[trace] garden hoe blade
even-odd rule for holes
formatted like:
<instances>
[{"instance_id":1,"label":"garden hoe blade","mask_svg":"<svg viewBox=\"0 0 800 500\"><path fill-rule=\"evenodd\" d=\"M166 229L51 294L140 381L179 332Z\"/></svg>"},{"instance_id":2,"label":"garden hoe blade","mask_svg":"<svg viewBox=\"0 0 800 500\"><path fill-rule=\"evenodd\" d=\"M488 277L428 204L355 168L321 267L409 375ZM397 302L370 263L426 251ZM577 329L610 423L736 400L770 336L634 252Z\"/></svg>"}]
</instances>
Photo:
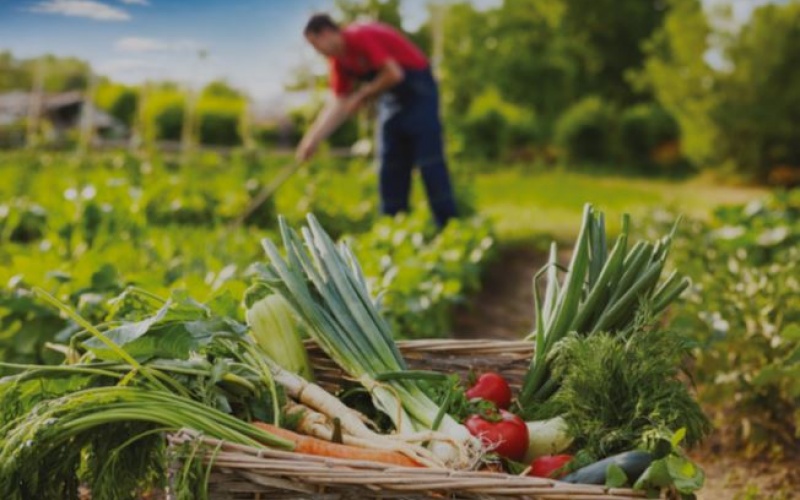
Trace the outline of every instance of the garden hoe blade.
<instances>
[{"instance_id":1,"label":"garden hoe blade","mask_svg":"<svg viewBox=\"0 0 800 500\"><path fill-rule=\"evenodd\" d=\"M302 163L296 162L286 165L279 173L279 174L254 197L246 208L230 225L230 230L238 227L253 213L263 205L268 199L272 197L279 188L301 168Z\"/></svg>"}]
</instances>

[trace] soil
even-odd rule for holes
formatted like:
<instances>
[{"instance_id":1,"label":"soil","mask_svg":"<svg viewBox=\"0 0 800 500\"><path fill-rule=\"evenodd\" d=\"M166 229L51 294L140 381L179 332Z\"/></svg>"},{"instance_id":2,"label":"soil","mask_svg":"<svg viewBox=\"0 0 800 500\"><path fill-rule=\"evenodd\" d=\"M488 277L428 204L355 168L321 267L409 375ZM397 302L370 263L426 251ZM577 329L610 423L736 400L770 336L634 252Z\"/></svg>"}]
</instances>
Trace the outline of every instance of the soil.
<instances>
[{"instance_id":1,"label":"soil","mask_svg":"<svg viewBox=\"0 0 800 500\"><path fill-rule=\"evenodd\" d=\"M483 278L482 290L466 305L462 306L456 311L453 328L458 338L473 339L485 338L502 339L519 339L531 331L534 317L532 282L533 275L546 261L546 255L531 249L518 246L500 250L501 254L488 268Z\"/></svg>"},{"instance_id":2,"label":"soil","mask_svg":"<svg viewBox=\"0 0 800 500\"><path fill-rule=\"evenodd\" d=\"M546 262L546 254L534 246L513 246L501 249L499 257L490 265L483 280L483 288L469 303L458 308L455 316L453 330L458 338L471 339L476 338L519 339L531 332L534 316L532 277ZM699 500L755 499L800 500L800 462L788 460L749 459L735 454L720 452L719 443L723 433L711 436L704 447L693 452L692 457L703 466L706 476L706 483L698 495ZM565 265L569 262L569 250L559 253L559 261Z\"/></svg>"},{"instance_id":3,"label":"soil","mask_svg":"<svg viewBox=\"0 0 800 500\"><path fill-rule=\"evenodd\" d=\"M534 317L533 290L533 276L547 263L547 254L533 246L516 245L500 249L500 254L489 266L483 279L483 287L469 303L456 310L453 329L457 338L469 339L490 338L517 340L532 332ZM558 260L561 265L568 265L571 250L567 249L559 251ZM540 293L543 293L544 279L539 282Z\"/></svg>"},{"instance_id":4,"label":"soil","mask_svg":"<svg viewBox=\"0 0 800 500\"><path fill-rule=\"evenodd\" d=\"M703 466L706 476L705 484L698 494L698 500L737 499L770 499L781 500L800 499L800 466L795 462L784 461L774 462L763 459L748 460L742 457L711 455L704 449L692 454L694 459Z\"/></svg>"}]
</instances>

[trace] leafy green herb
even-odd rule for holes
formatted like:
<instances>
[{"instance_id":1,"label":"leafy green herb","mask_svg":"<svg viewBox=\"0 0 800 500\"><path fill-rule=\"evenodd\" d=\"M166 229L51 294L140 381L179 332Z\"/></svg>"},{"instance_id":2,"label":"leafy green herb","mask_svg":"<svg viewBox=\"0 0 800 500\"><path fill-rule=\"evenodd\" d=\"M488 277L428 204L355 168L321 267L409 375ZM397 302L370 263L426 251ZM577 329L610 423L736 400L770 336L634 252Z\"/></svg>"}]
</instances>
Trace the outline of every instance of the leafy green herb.
<instances>
[{"instance_id":1,"label":"leafy green herb","mask_svg":"<svg viewBox=\"0 0 800 500\"><path fill-rule=\"evenodd\" d=\"M576 446L599 458L637 448L648 431L686 428L686 440L689 445L697 444L711 429L709 421L679 376L679 364L692 346L686 338L676 333L653 328L639 327L624 341L609 334L598 334L587 337L571 335L558 345L558 358L553 369L562 381L561 387L550 400L539 408L539 418L548 418L560 415L567 421Z\"/></svg>"}]
</instances>

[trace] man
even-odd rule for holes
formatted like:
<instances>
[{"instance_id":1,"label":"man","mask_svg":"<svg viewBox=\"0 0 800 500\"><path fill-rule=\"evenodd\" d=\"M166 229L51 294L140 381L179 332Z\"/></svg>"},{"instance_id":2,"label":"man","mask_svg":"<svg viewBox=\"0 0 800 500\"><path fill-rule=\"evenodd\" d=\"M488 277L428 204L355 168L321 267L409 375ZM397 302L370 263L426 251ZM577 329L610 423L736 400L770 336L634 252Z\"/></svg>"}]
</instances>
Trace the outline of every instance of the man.
<instances>
[{"instance_id":1,"label":"man","mask_svg":"<svg viewBox=\"0 0 800 500\"><path fill-rule=\"evenodd\" d=\"M449 219L456 216L456 205L444 156L441 124L438 111L438 91L427 60L420 50L393 28L381 23L363 23L341 28L326 13L311 16L304 31L305 37L316 50L330 60L330 83L334 96L313 123L298 147L297 158L302 162L311 157L320 142L325 139L369 98L378 97L379 143L379 188L382 213L390 215L408 211L412 169L415 164L419 167L430 206L438 226L443 227Z\"/></svg>"}]
</instances>

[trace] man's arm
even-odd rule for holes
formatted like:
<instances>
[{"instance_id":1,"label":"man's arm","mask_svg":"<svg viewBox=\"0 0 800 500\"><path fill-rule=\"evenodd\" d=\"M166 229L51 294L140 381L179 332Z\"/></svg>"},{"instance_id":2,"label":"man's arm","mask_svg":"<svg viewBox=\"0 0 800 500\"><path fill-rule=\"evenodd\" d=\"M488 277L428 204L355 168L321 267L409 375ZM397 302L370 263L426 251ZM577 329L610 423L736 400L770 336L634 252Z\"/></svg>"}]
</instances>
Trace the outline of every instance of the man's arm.
<instances>
[{"instance_id":1,"label":"man's arm","mask_svg":"<svg viewBox=\"0 0 800 500\"><path fill-rule=\"evenodd\" d=\"M386 62L373 80L363 85L356 91L347 98L347 106L350 113L352 113L367 99L376 96L400 83L404 78L404 72L401 66L392 59L386 60Z\"/></svg>"},{"instance_id":2,"label":"man's arm","mask_svg":"<svg viewBox=\"0 0 800 500\"><path fill-rule=\"evenodd\" d=\"M346 109L345 102L348 97L336 97L329 101L318 115L306 133L298 146L296 157L298 161L307 161L314 153L319 143L326 139L331 134L341 125L349 115Z\"/></svg>"},{"instance_id":3,"label":"man's arm","mask_svg":"<svg viewBox=\"0 0 800 500\"><path fill-rule=\"evenodd\" d=\"M319 144L333 133L348 117L352 115L365 100L371 97L376 96L402 81L404 77L402 66L390 59L381 69L375 78L370 82L361 86L358 90L346 96L337 97L327 103L304 136L299 145L296 156L299 161L305 161L311 157Z\"/></svg>"}]
</instances>

